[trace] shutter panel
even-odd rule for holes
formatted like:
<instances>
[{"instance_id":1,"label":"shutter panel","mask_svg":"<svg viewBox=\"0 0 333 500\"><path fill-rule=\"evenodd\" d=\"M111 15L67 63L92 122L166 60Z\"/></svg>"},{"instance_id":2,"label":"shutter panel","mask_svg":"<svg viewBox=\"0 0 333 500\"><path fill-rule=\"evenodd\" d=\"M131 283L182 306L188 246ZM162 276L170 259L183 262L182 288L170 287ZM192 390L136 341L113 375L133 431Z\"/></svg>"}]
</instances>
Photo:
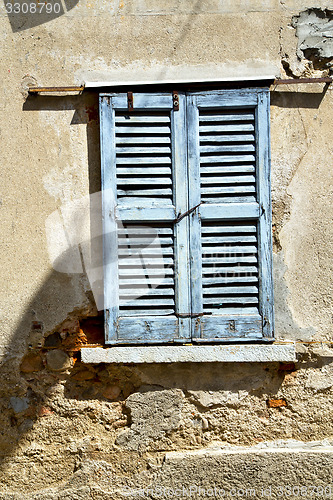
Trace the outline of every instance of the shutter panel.
<instances>
[{"instance_id":1,"label":"shutter panel","mask_svg":"<svg viewBox=\"0 0 333 500\"><path fill-rule=\"evenodd\" d=\"M134 110L129 113L127 107L127 94L102 95L100 100L101 118L102 167L104 233L104 288L106 319L107 343L114 344L131 343L182 342L190 340L190 319L180 317L190 310L189 272L188 267L188 220L184 219L179 224L175 224L176 215L187 210L187 184L185 126L185 95L180 95L180 111L173 111L172 93L162 94L133 94Z\"/></svg>"},{"instance_id":2,"label":"shutter panel","mask_svg":"<svg viewBox=\"0 0 333 500\"><path fill-rule=\"evenodd\" d=\"M188 95L188 115L189 133L188 138L189 158L190 184L189 190L190 206L201 205L192 216L190 230L191 272L192 291L197 284L192 294L192 312L198 316L193 325L192 334L195 342L216 341L247 340L272 337L273 320L272 311L271 250L271 216L269 175L268 92L260 90L246 91L227 91L196 93Z\"/></svg>"}]
</instances>

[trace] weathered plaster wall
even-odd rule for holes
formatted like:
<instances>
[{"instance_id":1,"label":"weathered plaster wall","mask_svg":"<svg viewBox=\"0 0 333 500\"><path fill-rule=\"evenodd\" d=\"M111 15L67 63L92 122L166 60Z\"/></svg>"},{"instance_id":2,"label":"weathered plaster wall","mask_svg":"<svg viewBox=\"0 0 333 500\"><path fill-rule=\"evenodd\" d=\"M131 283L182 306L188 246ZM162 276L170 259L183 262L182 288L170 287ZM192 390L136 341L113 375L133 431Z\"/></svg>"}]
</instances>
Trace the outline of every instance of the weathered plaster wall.
<instances>
[{"instance_id":1,"label":"weathered plaster wall","mask_svg":"<svg viewBox=\"0 0 333 500\"><path fill-rule=\"evenodd\" d=\"M330 8L327 2L281 1L195 2L189 1L91 2L80 0L77 5L60 17L38 25L35 19L5 14L3 6L0 17L2 95L0 99L2 167L0 188L1 238L1 355L0 422L1 498L45 498L121 498L121 487L144 487L152 483L164 485L180 484L180 473L172 457L163 462L166 452L206 448L215 445L237 447L215 459L184 458L183 483L193 480L207 486L215 480L224 488L254 484L266 487L288 469L290 473L286 480L302 485L310 473L314 484L329 483L333 442L332 413L333 370L332 359L332 152L332 89L322 85L277 87L271 95L271 113L276 334L278 339L297 340L298 362L294 365L266 364L205 364L120 366L108 365L83 365L80 360L81 345L102 343L102 317L97 313L87 277L77 269L75 273L60 273L66 254L57 270L50 264L45 220L65 204L100 190L99 138L97 96L91 91L79 96L40 96L27 98L27 84L50 85L79 84L85 78L147 75L160 78L182 74L254 75L281 67L290 76L327 75L331 55L325 53L325 68L303 57L295 27L312 15L310 8ZM280 455L260 452L253 446L286 439L285 452ZM321 441L297 454L291 439L303 442ZM267 475L257 472L266 467Z\"/></svg>"}]
</instances>

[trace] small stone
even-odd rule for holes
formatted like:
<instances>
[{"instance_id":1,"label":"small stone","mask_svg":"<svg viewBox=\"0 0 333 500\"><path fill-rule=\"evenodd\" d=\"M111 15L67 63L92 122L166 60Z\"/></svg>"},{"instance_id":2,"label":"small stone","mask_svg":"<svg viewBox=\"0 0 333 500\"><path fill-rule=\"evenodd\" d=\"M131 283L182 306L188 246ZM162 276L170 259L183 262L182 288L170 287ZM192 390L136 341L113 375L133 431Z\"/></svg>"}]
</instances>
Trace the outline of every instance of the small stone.
<instances>
[{"instance_id":1,"label":"small stone","mask_svg":"<svg viewBox=\"0 0 333 500\"><path fill-rule=\"evenodd\" d=\"M119 386L113 385L114 386L107 387L103 393L103 396L108 399L113 400L117 399L119 396L121 392L121 390Z\"/></svg>"},{"instance_id":2,"label":"small stone","mask_svg":"<svg viewBox=\"0 0 333 500\"><path fill-rule=\"evenodd\" d=\"M30 331L28 339L29 348L34 349L38 349L42 347L43 347L44 342L44 338L42 330L33 330L31 331Z\"/></svg>"},{"instance_id":3,"label":"small stone","mask_svg":"<svg viewBox=\"0 0 333 500\"><path fill-rule=\"evenodd\" d=\"M90 380L94 378L95 377L95 373L89 370L83 370L78 372L71 377L74 380L81 381Z\"/></svg>"},{"instance_id":4,"label":"small stone","mask_svg":"<svg viewBox=\"0 0 333 500\"><path fill-rule=\"evenodd\" d=\"M50 370L55 371L63 371L67 369L71 368L72 364L71 359L68 355L68 354L61 350L58 349L54 349L56 350L49 351L46 356L47 356L47 365Z\"/></svg>"},{"instance_id":5,"label":"small stone","mask_svg":"<svg viewBox=\"0 0 333 500\"><path fill-rule=\"evenodd\" d=\"M305 387L316 390L316 391L321 390L326 390L332 387L333 385L333 373L321 370L310 372L307 379L305 386Z\"/></svg>"},{"instance_id":6,"label":"small stone","mask_svg":"<svg viewBox=\"0 0 333 500\"><path fill-rule=\"evenodd\" d=\"M201 417L202 423L202 428L203 430L207 430L209 428L209 424L207 419L205 417Z\"/></svg>"},{"instance_id":7,"label":"small stone","mask_svg":"<svg viewBox=\"0 0 333 500\"><path fill-rule=\"evenodd\" d=\"M61 338L59 333L57 332L55 333L54 333L45 338L44 345L44 347L51 348L55 348L60 346L61 342Z\"/></svg>"},{"instance_id":8,"label":"small stone","mask_svg":"<svg viewBox=\"0 0 333 500\"><path fill-rule=\"evenodd\" d=\"M34 423L33 420L29 419L25 419L22 423L18 428L19 432L25 433L31 429L32 429Z\"/></svg>"},{"instance_id":9,"label":"small stone","mask_svg":"<svg viewBox=\"0 0 333 500\"><path fill-rule=\"evenodd\" d=\"M36 353L28 353L28 354L24 356L21 362L20 367L21 372L26 373L36 372L42 370L43 368L43 362L41 357L40 354Z\"/></svg>"},{"instance_id":10,"label":"small stone","mask_svg":"<svg viewBox=\"0 0 333 500\"><path fill-rule=\"evenodd\" d=\"M29 399L26 397L18 398L20 397L11 397L10 400L10 405L14 411L16 413L20 413L26 410L29 406Z\"/></svg>"}]
</instances>

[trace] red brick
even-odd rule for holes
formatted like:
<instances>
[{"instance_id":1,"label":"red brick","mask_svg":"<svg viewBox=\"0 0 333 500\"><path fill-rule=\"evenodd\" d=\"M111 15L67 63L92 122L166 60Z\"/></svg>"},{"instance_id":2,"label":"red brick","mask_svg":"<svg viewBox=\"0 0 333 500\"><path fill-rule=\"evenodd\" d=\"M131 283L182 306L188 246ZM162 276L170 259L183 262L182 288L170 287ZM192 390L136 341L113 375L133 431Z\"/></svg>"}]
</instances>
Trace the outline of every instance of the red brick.
<instances>
[{"instance_id":1,"label":"red brick","mask_svg":"<svg viewBox=\"0 0 333 500\"><path fill-rule=\"evenodd\" d=\"M283 399L269 399L267 403L269 408L276 408L283 407L287 406L287 404L285 400Z\"/></svg>"},{"instance_id":2,"label":"red brick","mask_svg":"<svg viewBox=\"0 0 333 500\"><path fill-rule=\"evenodd\" d=\"M280 371L294 371L295 369L295 364L293 363L280 363L279 370Z\"/></svg>"},{"instance_id":3,"label":"red brick","mask_svg":"<svg viewBox=\"0 0 333 500\"><path fill-rule=\"evenodd\" d=\"M39 409L38 414L39 417L49 416L53 414L54 412L48 407L43 407L43 406Z\"/></svg>"}]
</instances>

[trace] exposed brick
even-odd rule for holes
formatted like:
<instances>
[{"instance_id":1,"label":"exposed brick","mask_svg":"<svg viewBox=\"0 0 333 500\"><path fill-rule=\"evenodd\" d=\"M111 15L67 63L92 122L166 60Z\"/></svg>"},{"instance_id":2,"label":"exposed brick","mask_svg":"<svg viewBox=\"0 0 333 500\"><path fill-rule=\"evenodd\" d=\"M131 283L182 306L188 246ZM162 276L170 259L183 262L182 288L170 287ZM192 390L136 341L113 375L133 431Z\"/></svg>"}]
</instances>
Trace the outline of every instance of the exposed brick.
<instances>
[{"instance_id":1,"label":"exposed brick","mask_svg":"<svg viewBox=\"0 0 333 500\"><path fill-rule=\"evenodd\" d=\"M45 407L43 406L39 409L38 414L39 417L49 416L53 414L54 413L49 407Z\"/></svg>"},{"instance_id":2,"label":"exposed brick","mask_svg":"<svg viewBox=\"0 0 333 500\"><path fill-rule=\"evenodd\" d=\"M287 404L285 400L283 399L271 399L267 401L267 404L269 408L276 408L283 407L287 406Z\"/></svg>"},{"instance_id":3,"label":"exposed brick","mask_svg":"<svg viewBox=\"0 0 333 500\"><path fill-rule=\"evenodd\" d=\"M32 321L31 329L34 330L43 330L43 323L38 321Z\"/></svg>"},{"instance_id":4,"label":"exposed brick","mask_svg":"<svg viewBox=\"0 0 333 500\"><path fill-rule=\"evenodd\" d=\"M295 363L281 363L280 362L279 371L294 371L295 369Z\"/></svg>"}]
</instances>

